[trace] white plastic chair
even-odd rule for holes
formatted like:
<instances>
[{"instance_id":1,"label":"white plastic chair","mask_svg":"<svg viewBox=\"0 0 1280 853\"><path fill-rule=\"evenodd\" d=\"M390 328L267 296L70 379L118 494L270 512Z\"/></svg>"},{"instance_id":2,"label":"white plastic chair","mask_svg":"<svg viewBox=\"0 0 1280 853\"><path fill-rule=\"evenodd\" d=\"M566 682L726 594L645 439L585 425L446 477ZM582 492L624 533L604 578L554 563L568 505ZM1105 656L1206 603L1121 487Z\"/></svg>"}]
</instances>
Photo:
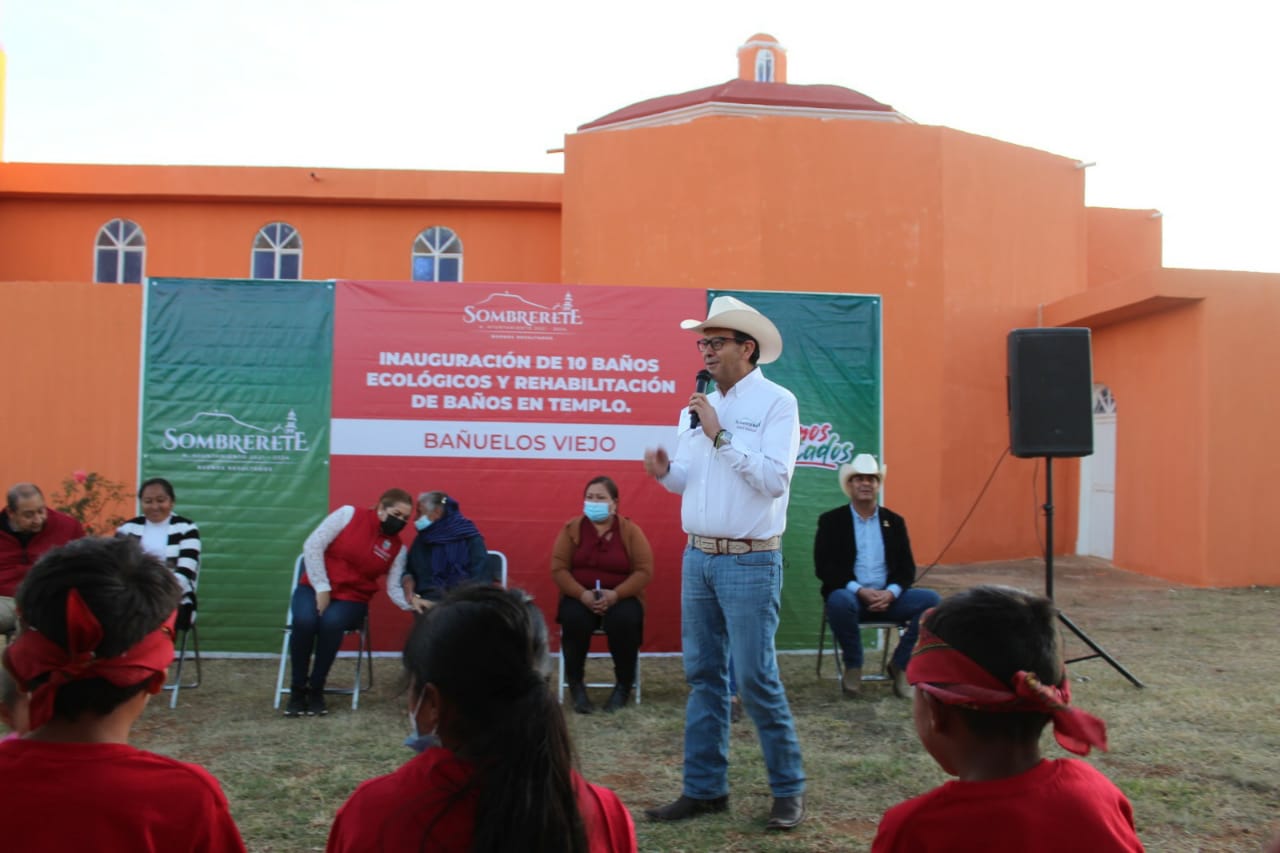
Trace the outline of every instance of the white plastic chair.
<instances>
[{"instance_id":1,"label":"white plastic chair","mask_svg":"<svg viewBox=\"0 0 1280 853\"><path fill-rule=\"evenodd\" d=\"M506 555L502 552L490 550L487 554L485 569L488 577L498 580L500 586L506 589L508 574L508 563Z\"/></svg>"},{"instance_id":2,"label":"white plastic chair","mask_svg":"<svg viewBox=\"0 0 1280 853\"><path fill-rule=\"evenodd\" d=\"M369 618L367 612L360 627L346 630L343 637L357 631L361 640L356 655L355 673L353 686L349 688L335 688L326 686L324 694L352 695L352 711L357 710L363 679L362 666L367 660L367 670L368 682L363 689L371 689L373 685L372 651L369 636ZM292 689L285 686L285 675L289 662L289 645L292 629L292 607L287 605L283 641L273 708L278 709L283 695L290 694ZM290 587L290 605L293 592L297 585L303 568L303 555L299 555L296 560Z\"/></svg>"}]
</instances>

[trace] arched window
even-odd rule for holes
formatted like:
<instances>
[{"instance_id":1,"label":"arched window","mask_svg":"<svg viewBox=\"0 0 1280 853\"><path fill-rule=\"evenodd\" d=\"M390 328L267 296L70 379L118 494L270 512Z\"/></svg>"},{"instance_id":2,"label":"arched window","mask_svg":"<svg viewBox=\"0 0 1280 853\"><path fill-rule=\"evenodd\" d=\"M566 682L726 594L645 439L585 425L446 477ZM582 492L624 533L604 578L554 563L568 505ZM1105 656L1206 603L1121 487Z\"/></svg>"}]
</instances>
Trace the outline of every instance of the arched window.
<instances>
[{"instance_id":1,"label":"arched window","mask_svg":"<svg viewBox=\"0 0 1280 853\"><path fill-rule=\"evenodd\" d=\"M263 279L296 280L301 278L302 245L299 233L293 226L283 222L274 222L263 227L258 233L253 244L251 274L252 278Z\"/></svg>"},{"instance_id":2,"label":"arched window","mask_svg":"<svg viewBox=\"0 0 1280 853\"><path fill-rule=\"evenodd\" d=\"M757 53L755 67L755 81L760 82L774 82L774 59L773 52L768 49L760 49Z\"/></svg>"},{"instance_id":3,"label":"arched window","mask_svg":"<svg viewBox=\"0 0 1280 853\"><path fill-rule=\"evenodd\" d=\"M453 230L442 226L432 226L421 232L414 241L412 256L412 280L417 281L462 281L463 246L460 240Z\"/></svg>"},{"instance_id":4,"label":"arched window","mask_svg":"<svg viewBox=\"0 0 1280 853\"><path fill-rule=\"evenodd\" d=\"M95 264L94 281L101 283L140 283L143 276L145 256L145 237L138 223L125 219L113 219L102 226L98 233L95 245Z\"/></svg>"}]
</instances>

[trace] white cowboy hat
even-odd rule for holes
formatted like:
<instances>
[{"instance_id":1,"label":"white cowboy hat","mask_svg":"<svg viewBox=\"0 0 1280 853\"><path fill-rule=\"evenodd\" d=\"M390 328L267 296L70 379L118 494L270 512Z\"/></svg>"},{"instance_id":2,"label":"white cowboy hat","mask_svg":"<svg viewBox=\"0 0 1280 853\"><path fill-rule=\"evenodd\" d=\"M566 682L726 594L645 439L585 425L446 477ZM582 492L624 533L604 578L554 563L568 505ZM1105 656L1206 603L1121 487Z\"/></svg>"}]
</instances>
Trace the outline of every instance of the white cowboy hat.
<instances>
[{"instance_id":1,"label":"white cowboy hat","mask_svg":"<svg viewBox=\"0 0 1280 853\"><path fill-rule=\"evenodd\" d=\"M842 490L852 498L853 494L849 486L850 478L856 474L877 476L883 483L887 466L880 465L873 455L866 453L856 455L852 462L843 464L838 471L838 476Z\"/></svg>"},{"instance_id":2,"label":"white cowboy hat","mask_svg":"<svg viewBox=\"0 0 1280 853\"><path fill-rule=\"evenodd\" d=\"M680 323L682 329L701 332L706 328L726 328L749 335L759 343L759 364L766 364L776 361L782 353L782 338L776 326L760 312L733 296L720 295L711 302L706 320L687 319Z\"/></svg>"}]
</instances>

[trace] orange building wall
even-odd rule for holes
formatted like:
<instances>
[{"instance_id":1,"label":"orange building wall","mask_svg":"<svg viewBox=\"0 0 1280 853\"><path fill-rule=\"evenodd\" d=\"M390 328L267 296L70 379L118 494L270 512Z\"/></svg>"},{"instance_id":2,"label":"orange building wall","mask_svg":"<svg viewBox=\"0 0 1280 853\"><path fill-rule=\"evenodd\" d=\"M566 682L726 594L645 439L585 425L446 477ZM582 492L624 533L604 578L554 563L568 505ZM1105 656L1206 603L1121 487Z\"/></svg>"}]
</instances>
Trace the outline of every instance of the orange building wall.
<instances>
[{"instance_id":1,"label":"orange building wall","mask_svg":"<svg viewBox=\"0 0 1280 853\"><path fill-rule=\"evenodd\" d=\"M1231 586L1280 583L1280 564L1274 558L1269 533L1280 510L1280 495L1274 487L1280 468L1274 448L1280 404L1270 392L1280 353L1280 338L1273 333L1280 316L1280 275L1199 270L1156 269L1088 290L1046 308L1049 325L1083 324L1093 327L1094 381L1108 385L1116 399L1117 449L1114 563L1121 566L1179 582L1205 586Z\"/></svg>"},{"instance_id":2,"label":"orange building wall","mask_svg":"<svg viewBox=\"0 0 1280 853\"><path fill-rule=\"evenodd\" d=\"M1275 559L1275 527L1280 515L1280 455L1277 451L1280 428L1280 398L1276 393L1277 366L1280 362L1280 335L1276 335L1280 312L1280 275L1188 270L1165 270L1160 274L1171 279L1199 283L1213 294L1205 300L1205 339L1207 346L1205 409L1207 443L1205 509L1207 545L1205 582L1221 586L1253 584L1280 585L1280 560Z\"/></svg>"},{"instance_id":3,"label":"orange building wall","mask_svg":"<svg viewBox=\"0 0 1280 853\"><path fill-rule=\"evenodd\" d=\"M1198 301L1184 307L1093 330L1094 381L1109 386L1115 398L1117 423L1114 564L1178 582L1203 585L1211 582L1204 570L1207 549L1209 472L1204 451L1207 434L1208 377L1203 353L1205 305Z\"/></svg>"},{"instance_id":4,"label":"orange building wall","mask_svg":"<svg viewBox=\"0 0 1280 853\"><path fill-rule=\"evenodd\" d=\"M1036 306L1084 290L1086 229L1083 176L1070 159L948 129L942 129L942 185L945 319L943 481L947 497L940 505L939 525L948 535L959 526L1008 443L1007 336L1011 329L1039 325ZM1043 554L1039 506L1044 502L1043 460L1006 458L985 497L945 558L953 562ZM1054 462L1055 552L1074 552L1078 463L1065 458Z\"/></svg>"},{"instance_id":5,"label":"orange building wall","mask_svg":"<svg viewBox=\"0 0 1280 853\"><path fill-rule=\"evenodd\" d=\"M937 544L937 472L941 467L942 306L938 297L943 267L937 186L939 165L937 129L866 122L716 117L685 125L572 135L566 141L563 233L564 281L882 295L886 434L884 455L894 474L885 484L885 502L913 518L912 536L922 554Z\"/></svg>"},{"instance_id":6,"label":"orange building wall","mask_svg":"<svg viewBox=\"0 0 1280 853\"><path fill-rule=\"evenodd\" d=\"M136 473L141 293L138 285L104 285L1 282L0 287L0 335L7 357L5 404L0 409L0 489L22 481L36 482L50 499L74 470L96 471L134 490ZM134 503L130 500L119 512L131 515Z\"/></svg>"},{"instance_id":7,"label":"orange building wall","mask_svg":"<svg viewBox=\"0 0 1280 853\"><path fill-rule=\"evenodd\" d=\"M351 278L410 280L414 238L424 229L437 224L451 227L464 243L463 280L554 282L559 278L560 227L558 210L396 205L324 205L287 203L121 200L60 200L0 197L0 280L92 281L95 241L102 224L121 216L141 225L147 241L145 275L156 277L198 277L249 278L252 245L259 229L270 222L284 220L299 230L303 243L302 277L314 279ZM59 234L56 251L50 244L49 234Z\"/></svg>"},{"instance_id":8,"label":"orange building wall","mask_svg":"<svg viewBox=\"0 0 1280 853\"><path fill-rule=\"evenodd\" d=\"M1162 262L1162 218L1152 218L1153 211L1109 208L1087 208L1088 237L1087 246L1088 268L1088 283L1091 288L1161 268Z\"/></svg>"},{"instance_id":9,"label":"orange building wall","mask_svg":"<svg viewBox=\"0 0 1280 853\"><path fill-rule=\"evenodd\" d=\"M910 516L917 557L930 560L953 533L1007 442L1005 335L1016 326L1036 325L1034 306L1084 289L1086 228L1082 176L1069 159L939 128L859 121L718 117L675 126L577 134L567 139L563 231L565 281L879 294L883 297L885 456L894 473L885 490L885 502ZM948 561L1026 556L1040 551L1029 488L1032 463L1015 460L1005 466L964 535L945 556ZM1059 550L1069 551L1074 540L1075 508L1065 499L1058 513ZM1057 466L1059 496L1074 495L1076 464ZM1010 531L1010 519L1027 519Z\"/></svg>"}]
</instances>

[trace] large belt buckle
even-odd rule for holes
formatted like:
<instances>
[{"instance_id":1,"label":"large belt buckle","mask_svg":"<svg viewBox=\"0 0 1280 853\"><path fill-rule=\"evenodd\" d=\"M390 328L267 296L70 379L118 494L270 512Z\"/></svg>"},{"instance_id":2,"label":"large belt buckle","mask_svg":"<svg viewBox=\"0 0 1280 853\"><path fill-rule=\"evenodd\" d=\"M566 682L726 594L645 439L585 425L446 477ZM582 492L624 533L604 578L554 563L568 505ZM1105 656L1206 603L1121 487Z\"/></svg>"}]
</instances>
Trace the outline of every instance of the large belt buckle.
<instances>
[{"instance_id":1,"label":"large belt buckle","mask_svg":"<svg viewBox=\"0 0 1280 853\"><path fill-rule=\"evenodd\" d=\"M749 553L752 549L751 543L746 541L729 539L725 541L725 553L733 555L739 555Z\"/></svg>"}]
</instances>

